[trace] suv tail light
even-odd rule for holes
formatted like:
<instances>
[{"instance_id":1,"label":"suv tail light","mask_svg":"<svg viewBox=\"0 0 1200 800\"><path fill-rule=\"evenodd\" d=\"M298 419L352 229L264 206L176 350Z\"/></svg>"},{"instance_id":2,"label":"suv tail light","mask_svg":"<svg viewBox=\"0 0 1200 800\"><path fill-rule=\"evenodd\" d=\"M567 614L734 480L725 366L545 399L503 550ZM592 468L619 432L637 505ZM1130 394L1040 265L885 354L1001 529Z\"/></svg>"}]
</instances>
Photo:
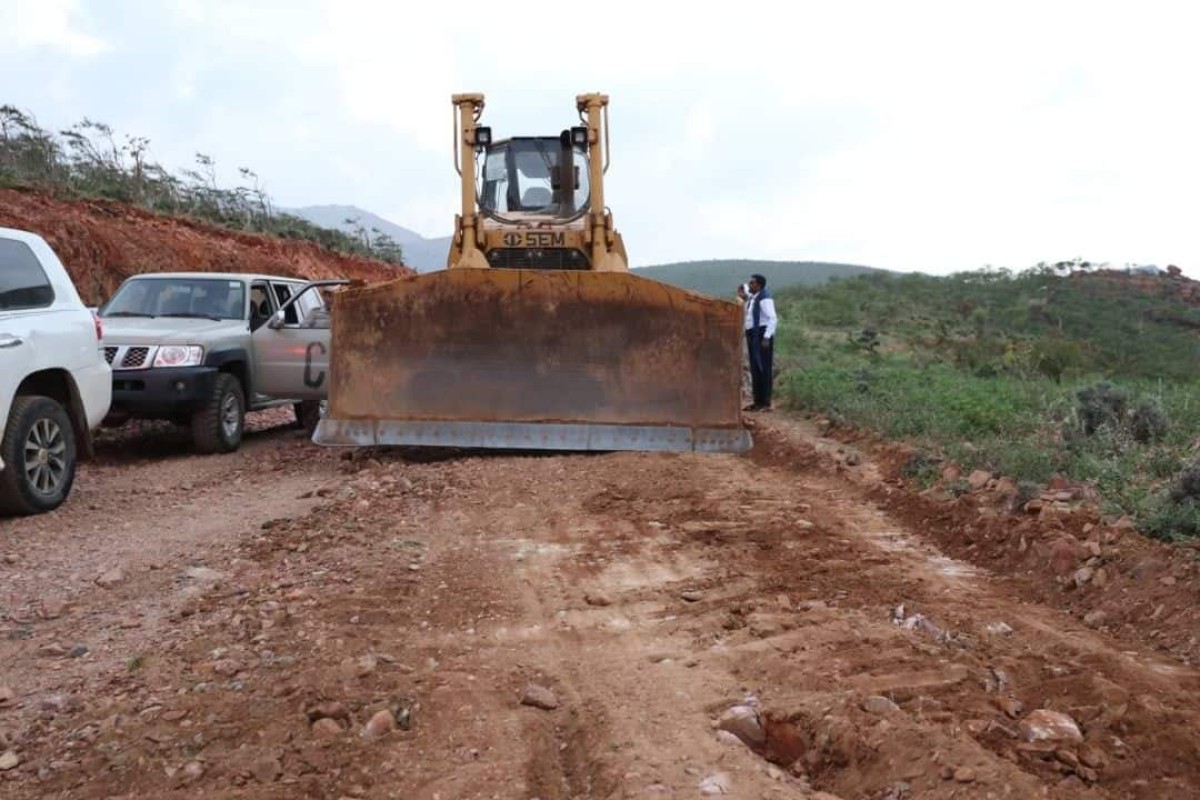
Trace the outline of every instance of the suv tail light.
<instances>
[{"instance_id":1,"label":"suv tail light","mask_svg":"<svg viewBox=\"0 0 1200 800\"><path fill-rule=\"evenodd\" d=\"M102 323L101 319L97 313L93 310L92 314L94 322L95 331L96 337L98 342L102 341Z\"/></svg>"}]
</instances>

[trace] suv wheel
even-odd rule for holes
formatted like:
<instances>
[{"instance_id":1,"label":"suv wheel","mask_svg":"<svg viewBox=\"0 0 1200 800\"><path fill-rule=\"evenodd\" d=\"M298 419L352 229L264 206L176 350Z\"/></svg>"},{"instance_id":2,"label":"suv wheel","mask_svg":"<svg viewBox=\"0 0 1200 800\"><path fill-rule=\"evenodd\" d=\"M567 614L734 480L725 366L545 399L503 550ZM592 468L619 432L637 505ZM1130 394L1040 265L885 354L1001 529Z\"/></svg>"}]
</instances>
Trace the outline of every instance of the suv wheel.
<instances>
[{"instance_id":1,"label":"suv wheel","mask_svg":"<svg viewBox=\"0 0 1200 800\"><path fill-rule=\"evenodd\" d=\"M28 395L16 397L11 408L0 450L5 465L0 474L0 510L8 513L31 514L50 511L61 505L69 495L75 476L77 456L75 436L67 413L59 403L49 397Z\"/></svg>"},{"instance_id":2,"label":"suv wheel","mask_svg":"<svg viewBox=\"0 0 1200 800\"><path fill-rule=\"evenodd\" d=\"M244 392L240 383L234 375L227 373L218 373L209 400L204 408L194 414L191 419L193 441L197 450L202 453L226 453L234 451L239 447L244 430L245 404Z\"/></svg>"}]
</instances>

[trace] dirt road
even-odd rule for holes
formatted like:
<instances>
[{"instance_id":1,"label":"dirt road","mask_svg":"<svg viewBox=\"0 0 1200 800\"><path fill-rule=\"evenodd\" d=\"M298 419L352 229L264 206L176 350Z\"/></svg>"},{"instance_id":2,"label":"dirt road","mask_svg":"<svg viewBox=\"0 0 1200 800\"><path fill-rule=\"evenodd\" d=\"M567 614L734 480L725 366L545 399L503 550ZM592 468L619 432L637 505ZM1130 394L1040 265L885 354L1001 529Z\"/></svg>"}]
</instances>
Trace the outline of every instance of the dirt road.
<instances>
[{"instance_id":1,"label":"dirt road","mask_svg":"<svg viewBox=\"0 0 1200 800\"><path fill-rule=\"evenodd\" d=\"M0 793L6 798L684 798L723 794L745 798L1151 798L1200 796L1200 679L1189 661L1196 589L1190 560L1127 558L1143 549L1115 525L1078 529L1072 517L1036 521L968 503L919 498L899 486L885 451L854 451L778 414L760 418L749 457L616 454L584 456L361 453L353 461L314 447L283 426L255 434L238 454L214 458L190 457L185 441L146 436L106 446L63 511L0 524ZM1110 624L1079 619L1090 591L1111 601ZM1163 593L1182 599L1139 626L1134 612Z\"/></svg>"}]
</instances>

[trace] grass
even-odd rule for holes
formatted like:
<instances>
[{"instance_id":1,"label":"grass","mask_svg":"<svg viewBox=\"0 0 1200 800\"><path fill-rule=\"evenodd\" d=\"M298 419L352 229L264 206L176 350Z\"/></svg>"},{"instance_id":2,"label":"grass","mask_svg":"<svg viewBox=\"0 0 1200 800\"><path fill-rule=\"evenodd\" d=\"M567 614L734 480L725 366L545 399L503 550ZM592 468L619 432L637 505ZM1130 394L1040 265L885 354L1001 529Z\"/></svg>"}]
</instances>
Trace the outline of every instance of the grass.
<instances>
[{"instance_id":1,"label":"grass","mask_svg":"<svg viewBox=\"0 0 1200 800\"><path fill-rule=\"evenodd\" d=\"M1163 295L1121 297L1113 280L1070 279L1041 274L982 280L976 274L946 278L868 277L780 295L780 397L787 406L821 412L837 423L867 428L894 439L910 442L927 456L913 466L911 475L926 485L937 479L942 460L1040 485L1059 475L1095 485L1106 513L1131 515L1146 532L1166 539L1200 534L1200 468L1193 491L1181 491L1200 430L1200 392L1194 310ZM1055 302L1039 302L1036 315L1012 311L1024 307L1022 292Z\"/></svg>"}]
</instances>

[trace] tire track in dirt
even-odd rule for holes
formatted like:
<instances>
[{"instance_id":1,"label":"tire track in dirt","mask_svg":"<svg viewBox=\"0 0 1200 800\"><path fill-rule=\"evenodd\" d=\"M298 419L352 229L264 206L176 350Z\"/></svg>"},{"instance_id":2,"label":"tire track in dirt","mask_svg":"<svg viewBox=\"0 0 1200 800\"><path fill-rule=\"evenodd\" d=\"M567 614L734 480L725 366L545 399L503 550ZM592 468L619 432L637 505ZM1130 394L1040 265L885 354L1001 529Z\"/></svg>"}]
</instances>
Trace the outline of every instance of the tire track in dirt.
<instances>
[{"instance_id":1,"label":"tire track in dirt","mask_svg":"<svg viewBox=\"0 0 1200 800\"><path fill-rule=\"evenodd\" d=\"M204 590L176 618L176 643L136 674L108 675L107 696L20 741L23 766L5 775L15 797L171 797L570 798L697 797L704 786L739 797L806 798L829 792L846 800L973 797L1140 798L1200 795L1195 672L1082 627L1057 608L1028 603L1010 579L944 556L927 537L874 505L870 486L845 479L813 440L776 422L763 422L752 457L621 454L582 456L477 456L411 461L404 452L362 452L327 504L236 537L237 591ZM1069 714L1081 726L1084 742L1043 744L1022 741L1019 722L1042 707ZM714 735L713 722L732 705L756 706L764 740L753 748ZM522 690L531 683L553 691L559 707L545 710L520 705ZM363 736L382 717L383 735Z\"/></svg>"}]
</instances>

